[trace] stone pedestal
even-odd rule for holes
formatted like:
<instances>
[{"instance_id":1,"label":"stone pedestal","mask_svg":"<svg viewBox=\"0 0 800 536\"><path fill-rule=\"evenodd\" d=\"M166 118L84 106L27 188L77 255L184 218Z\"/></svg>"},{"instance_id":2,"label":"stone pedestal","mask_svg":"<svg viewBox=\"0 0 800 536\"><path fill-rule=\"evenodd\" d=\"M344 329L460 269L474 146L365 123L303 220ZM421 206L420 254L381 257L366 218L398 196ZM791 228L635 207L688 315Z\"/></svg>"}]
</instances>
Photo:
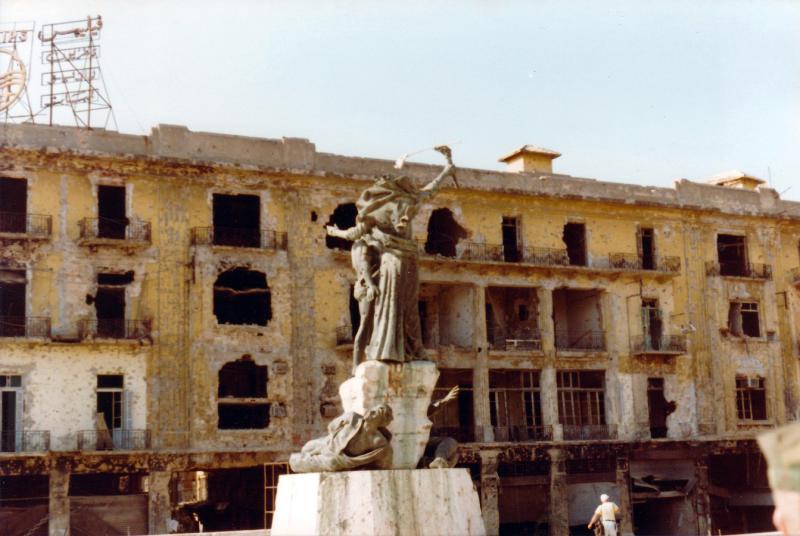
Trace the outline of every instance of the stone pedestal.
<instances>
[{"instance_id":1,"label":"stone pedestal","mask_svg":"<svg viewBox=\"0 0 800 536\"><path fill-rule=\"evenodd\" d=\"M337 473L311 473L280 476L277 493L276 508L271 529L271 536L391 534L397 536L434 536L450 534L484 536L485 530L477 495L467 469L426 469L419 470L354 471Z\"/></svg>"},{"instance_id":2,"label":"stone pedestal","mask_svg":"<svg viewBox=\"0 0 800 536\"><path fill-rule=\"evenodd\" d=\"M372 360L361 363L357 368L353 377L341 384L339 392L345 412L353 411L363 415L369 409L380 404L388 404L393 410L394 418L388 429L392 433L393 469L414 469L422 456L429 437L432 424L427 414L433 391L439 374L435 364L429 361L415 361L404 363L392 363Z\"/></svg>"}]
</instances>

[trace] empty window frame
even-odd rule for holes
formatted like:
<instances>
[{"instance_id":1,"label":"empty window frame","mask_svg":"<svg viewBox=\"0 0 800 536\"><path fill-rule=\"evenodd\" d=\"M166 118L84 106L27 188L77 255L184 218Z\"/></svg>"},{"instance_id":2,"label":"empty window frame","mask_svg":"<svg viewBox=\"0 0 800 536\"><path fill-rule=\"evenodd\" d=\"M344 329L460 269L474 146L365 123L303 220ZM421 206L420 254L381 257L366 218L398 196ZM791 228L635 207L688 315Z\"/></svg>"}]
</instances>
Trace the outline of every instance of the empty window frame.
<instances>
[{"instance_id":1,"label":"empty window frame","mask_svg":"<svg viewBox=\"0 0 800 536\"><path fill-rule=\"evenodd\" d=\"M564 425L576 426L597 425L602 425L606 424L605 409L604 371L559 371L557 377L557 385L559 412L559 422Z\"/></svg>"},{"instance_id":2,"label":"empty window frame","mask_svg":"<svg viewBox=\"0 0 800 536\"><path fill-rule=\"evenodd\" d=\"M218 245L223 245L243 247L260 247L261 243L260 220L260 198L256 195L242 195L214 194L212 203L213 207L213 244Z\"/></svg>"},{"instance_id":3,"label":"empty window frame","mask_svg":"<svg viewBox=\"0 0 800 536\"><path fill-rule=\"evenodd\" d=\"M433 423L431 435L436 436L451 437L460 442L469 442L474 441L473 376L473 369L450 369L444 368L440 370L440 375L432 396L432 402L438 401L446 396L454 386L459 386L459 393L457 399L443 405L436 409L430 417Z\"/></svg>"},{"instance_id":4,"label":"empty window frame","mask_svg":"<svg viewBox=\"0 0 800 536\"><path fill-rule=\"evenodd\" d=\"M656 267L655 244L654 228L642 227L638 231L637 242L640 262L643 270L654 270Z\"/></svg>"},{"instance_id":5,"label":"empty window frame","mask_svg":"<svg viewBox=\"0 0 800 536\"><path fill-rule=\"evenodd\" d=\"M539 378L539 371L496 370L489 370L489 391L491 424L495 429L495 440L522 440L539 438L543 436L543 428Z\"/></svg>"},{"instance_id":6,"label":"empty window frame","mask_svg":"<svg viewBox=\"0 0 800 536\"><path fill-rule=\"evenodd\" d=\"M731 334L739 336L760 337L761 334L758 303L754 302L735 302L730 302L728 324L728 328Z\"/></svg>"},{"instance_id":7,"label":"empty window frame","mask_svg":"<svg viewBox=\"0 0 800 536\"><path fill-rule=\"evenodd\" d=\"M0 452L13 452L21 450L22 438L22 416L23 404L21 375L0 375Z\"/></svg>"},{"instance_id":8,"label":"empty window frame","mask_svg":"<svg viewBox=\"0 0 800 536\"><path fill-rule=\"evenodd\" d=\"M23 270L0 270L0 337L24 337L26 333L26 276Z\"/></svg>"},{"instance_id":9,"label":"empty window frame","mask_svg":"<svg viewBox=\"0 0 800 536\"><path fill-rule=\"evenodd\" d=\"M725 276L746 276L748 271L747 268L748 263L747 256L746 237L737 235L719 234L717 237L717 252L720 271L720 275Z\"/></svg>"},{"instance_id":10,"label":"empty window frame","mask_svg":"<svg viewBox=\"0 0 800 536\"><path fill-rule=\"evenodd\" d=\"M27 228L26 223L27 199L27 180L14 178L0 177L0 232L13 233L25 233Z\"/></svg>"},{"instance_id":11,"label":"empty window frame","mask_svg":"<svg viewBox=\"0 0 800 536\"><path fill-rule=\"evenodd\" d=\"M133 280L133 271L123 273L97 273L97 290L94 300L97 322L97 336L101 338L113 338L117 339L126 338L128 330L126 323L126 288Z\"/></svg>"},{"instance_id":12,"label":"empty window frame","mask_svg":"<svg viewBox=\"0 0 800 536\"><path fill-rule=\"evenodd\" d=\"M105 425L108 430L119 430L123 428L125 422L124 415L124 375L113 374L115 375L98 375L97 380L96 399L97 413L103 415Z\"/></svg>"},{"instance_id":13,"label":"empty window frame","mask_svg":"<svg viewBox=\"0 0 800 536\"><path fill-rule=\"evenodd\" d=\"M355 203L346 203L339 205L335 208L328 221L327 225L335 226L342 230L347 230L356 225L356 219L358 211ZM325 241L327 249L338 249L346 251L350 251L353 241L342 238L330 236L326 236Z\"/></svg>"},{"instance_id":14,"label":"empty window frame","mask_svg":"<svg viewBox=\"0 0 800 536\"><path fill-rule=\"evenodd\" d=\"M486 320L488 341L493 349L500 350L540 350L542 346L538 328L538 302L537 289L532 287L487 287L485 295L487 308Z\"/></svg>"},{"instance_id":15,"label":"empty window frame","mask_svg":"<svg viewBox=\"0 0 800 536\"><path fill-rule=\"evenodd\" d=\"M659 307L657 299L653 299L643 298L641 311L644 341L644 348L648 350L660 350L662 345L663 324L661 311Z\"/></svg>"},{"instance_id":16,"label":"empty window frame","mask_svg":"<svg viewBox=\"0 0 800 536\"><path fill-rule=\"evenodd\" d=\"M126 239L126 231L128 224L128 220L126 210L126 188L122 186L98 185L97 189L98 209L98 223L97 230L99 238L122 239Z\"/></svg>"},{"instance_id":17,"label":"empty window frame","mask_svg":"<svg viewBox=\"0 0 800 536\"><path fill-rule=\"evenodd\" d=\"M566 224L563 229L562 239L566 247L569 264L575 266L587 266L586 231L585 224L572 222Z\"/></svg>"},{"instance_id":18,"label":"empty window frame","mask_svg":"<svg viewBox=\"0 0 800 536\"><path fill-rule=\"evenodd\" d=\"M269 423L269 404L267 400L267 382L268 378L267 367L256 365L248 354L238 360L227 363L220 369L218 377L218 429L265 429Z\"/></svg>"},{"instance_id":19,"label":"empty window frame","mask_svg":"<svg viewBox=\"0 0 800 536\"><path fill-rule=\"evenodd\" d=\"M271 296L265 273L249 270L245 268L237 267L228 270L220 274L214 284L214 297L213 302L214 314L219 324L255 325L266 326L272 317L271 304Z\"/></svg>"},{"instance_id":20,"label":"empty window frame","mask_svg":"<svg viewBox=\"0 0 800 536\"><path fill-rule=\"evenodd\" d=\"M764 377L754 377L736 376L736 390L737 412L739 421L762 421L767 419L766 396Z\"/></svg>"},{"instance_id":21,"label":"empty window frame","mask_svg":"<svg viewBox=\"0 0 800 536\"><path fill-rule=\"evenodd\" d=\"M504 216L502 219L502 240L504 261L509 262L518 262L522 260L521 243L521 225L519 217L508 217Z\"/></svg>"},{"instance_id":22,"label":"empty window frame","mask_svg":"<svg viewBox=\"0 0 800 536\"><path fill-rule=\"evenodd\" d=\"M467 236L466 230L457 223L451 210L447 208L439 208L432 212L428 222L427 235L427 239L425 243L425 253L432 254L448 257L456 257L456 247L459 240Z\"/></svg>"}]
</instances>

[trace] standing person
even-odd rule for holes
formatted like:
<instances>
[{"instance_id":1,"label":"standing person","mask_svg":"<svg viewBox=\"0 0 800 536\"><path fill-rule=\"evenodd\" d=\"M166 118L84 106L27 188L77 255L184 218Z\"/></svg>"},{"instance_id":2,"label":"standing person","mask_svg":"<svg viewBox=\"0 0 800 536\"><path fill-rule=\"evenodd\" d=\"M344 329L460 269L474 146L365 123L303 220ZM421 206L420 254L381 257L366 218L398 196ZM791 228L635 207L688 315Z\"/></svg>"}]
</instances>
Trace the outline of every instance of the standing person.
<instances>
[{"instance_id":1,"label":"standing person","mask_svg":"<svg viewBox=\"0 0 800 536\"><path fill-rule=\"evenodd\" d=\"M768 463L768 476L774 499L775 509L773 515L773 522L778 530L785 536L800 534L800 424L792 424L757 436L757 441Z\"/></svg>"},{"instance_id":2,"label":"standing person","mask_svg":"<svg viewBox=\"0 0 800 536\"><path fill-rule=\"evenodd\" d=\"M620 512L619 506L609 500L609 496L603 493L600 497L601 503L596 510L588 525L590 529L598 519L602 522L605 536L617 536L617 528L616 519Z\"/></svg>"}]
</instances>

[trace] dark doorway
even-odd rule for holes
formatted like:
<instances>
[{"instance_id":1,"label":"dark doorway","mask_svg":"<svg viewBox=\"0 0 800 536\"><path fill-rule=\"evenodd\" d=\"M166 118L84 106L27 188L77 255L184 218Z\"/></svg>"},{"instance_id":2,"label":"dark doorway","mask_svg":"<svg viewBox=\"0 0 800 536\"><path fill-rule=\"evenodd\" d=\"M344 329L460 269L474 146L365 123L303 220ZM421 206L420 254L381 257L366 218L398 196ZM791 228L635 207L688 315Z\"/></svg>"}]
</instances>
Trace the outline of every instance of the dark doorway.
<instances>
[{"instance_id":1,"label":"dark doorway","mask_svg":"<svg viewBox=\"0 0 800 536\"><path fill-rule=\"evenodd\" d=\"M0 451L5 452L15 452L17 439L16 434L17 424L16 420L17 416L17 391L9 390L0 391L1 396L0 403L0 417L2 420L2 427L0 431L1 446Z\"/></svg>"},{"instance_id":2,"label":"dark doorway","mask_svg":"<svg viewBox=\"0 0 800 536\"><path fill-rule=\"evenodd\" d=\"M26 233L27 190L27 181L24 179L17 179L0 177L0 232L21 233Z\"/></svg>"},{"instance_id":3,"label":"dark doorway","mask_svg":"<svg viewBox=\"0 0 800 536\"><path fill-rule=\"evenodd\" d=\"M94 301L97 320L97 336L101 338L125 338L126 285L132 280L132 272L124 274L98 274L98 286Z\"/></svg>"},{"instance_id":4,"label":"dark doorway","mask_svg":"<svg viewBox=\"0 0 800 536\"><path fill-rule=\"evenodd\" d=\"M26 333L26 279L24 271L14 270L0 270L0 337L24 337Z\"/></svg>"},{"instance_id":5,"label":"dark doorway","mask_svg":"<svg viewBox=\"0 0 800 536\"><path fill-rule=\"evenodd\" d=\"M664 382L663 378L648 378L648 385L647 389L648 399L649 418L651 438L665 438L667 435L667 418L669 414L668 407L669 405L664 395Z\"/></svg>"},{"instance_id":6,"label":"dark doorway","mask_svg":"<svg viewBox=\"0 0 800 536\"><path fill-rule=\"evenodd\" d=\"M342 230L346 230L356 225L357 209L355 203L345 203L337 206L334 210L327 224L328 225L335 226ZM352 241L337 237L326 236L325 242L328 249L338 249L348 251L351 249Z\"/></svg>"},{"instance_id":7,"label":"dark doorway","mask_svg":"<svg viewBox=\"0 0 800 536\"><path fill-rule=\"evenodd\" d=\"M457 223L451 210L447 208L440 208L433 211L428 222L427 237L425 245L425 252L429 254L440 255L447 257L455 257L457 252L456 247L459 240L467 236L466 230Z\"/></svg>"},{"instance_id":8,"label":"dark doorway","mask_svg":"<svg viewBox=\"0 0 800 536\"><path fill-rule=\"evenodd\" d=\"M265 493L266 485L263 466L251 467L252 468L213 470L207 472L207 500L195 505L183 506L190 513L196 513L205 532L261 529L265 529Z\"/></svg>"},{"instance_id":9,"label":"dark doorway","mask_svg":"<svg viewBox=\"0 0 800 536\"><path fill-rule=\"evenodd\" d=\"M124 379L123 375L97 375L97 389L96 393L97 401L96 411L103 414L105 423L108 430L119 430L123 428L123 399Z\"/></svg>"},{"instance_id":10,"label":"dark doorway","mask_svg":"<svg viewBox=\"0 0 800 536\"><path fill-rule=\"evenodd\" d=\"M586 266L587 262L586 243L586 235L585 224L581 223L567 223L564 227L562 238L567 248L567 255L569 260L569 264L575 266Z\"/></svg>"},{"instance_id":11,"label":"dark doorway","mask_svg":"<svg viewBox=\"0 0 800 536\"><path fill-rule=\"evenodd\" d=\"M642 318L645 349L650 350L660 350L662 346L662 339L663 325L661 313L656 299L642 299Z\"/></svg>"},{"instance_id":12,"label":"dark doorway","mask_svg":"<svg viewBox=\"0 0 800 536\"><path fill-rule=\"evenodd\" d=\"M520 222L518 217L504 217L502 219L502 228L503 254L505 262L518 262L522 259L520 244Z\"/></svg>"},{"instance_id":13,"label":"dark doorway","mask_svg":"<svg viewBox=\"0 0 800 536\"><path fill-rule=\"evenodd\" d=\"M213 244L218 245L224 245L242 247L260 247L261 243L260 236L260 198L255 195L241 195L213 194Z\"/></svg>"},{"instance_id":14,"label":"dark doorway","mask_svg":"<svg viewBox=\"0 0 800 536\"><path fill-rule=\"evenodd\" d=\"M651 270L655 269L656 264L655 259L655 254L654 231L652 228L641 228L639 234L639 238L640 260L642 269Z\"/></svg>"},{"instance_id":15,"label":"dark doorway","mask_svg":"<svg viewBox=\"0 0 800 536\"><path fill-rule=\"evenodd\" d=\"M744 236L720 234L717 238L717 248L720 271L720 275L727 276L747 276L747 261L746 240Z\"/></svg>"},{"instance_id":16,"label":"dark doorway","mask_svg":"<svg viewBox=\"0 0 800 536\"><path fill-rule=\"evenodd\" d=\"M249 270L245 268L233 268L220 274L214 284L214 314L219 324L261 325L265 326L271 318L271 296L265 274L261 272Z\"/></svg>"},{"instance_id":17,"label":"dark doorway","mask_svg":"<svg viewBox=\"0 0 800 536\"><path fill-rule=\"evenodd\" d=\"M128 222L126 215L126 192L124 186L116 186L98 185L98 238L121 239L125 239Z\"/></svg>"}]
</instances>

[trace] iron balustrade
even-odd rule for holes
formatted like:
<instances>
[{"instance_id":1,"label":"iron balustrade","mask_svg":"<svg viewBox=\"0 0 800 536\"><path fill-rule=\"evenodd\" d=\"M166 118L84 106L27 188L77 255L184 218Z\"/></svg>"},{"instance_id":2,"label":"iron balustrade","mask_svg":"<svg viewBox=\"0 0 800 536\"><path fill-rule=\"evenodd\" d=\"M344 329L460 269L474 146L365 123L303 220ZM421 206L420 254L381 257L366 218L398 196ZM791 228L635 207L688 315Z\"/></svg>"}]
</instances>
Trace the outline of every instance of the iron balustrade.
<instances>
[{"instance_id":1,"label":"iron balustrade","mask_svg":"<svg viewBox=\"0 0 800 536\"><path fill-rule=\"evenodd\" d=\"M706 274L709 276L716 276L739 277L754 279L768 280L772 279L772 266L768 264L758 263L720 263L716 261L706 261Z\"/></svg>"},{"instance_id":2,"label":"iron balustrade","mask_svg":"<svg viewBox=\"0 0 800 536\"><path fill-rule=\"evenodd\" d=\"M79 331L81 339L91 338L133 340L142 340L150 337L151 329L151 322L148 320L126 319L104 319L84 319L79 322Z\"/></svg>"},{"instance_id":3,"label":"iron balustrade","mask_svg":"<svg viewBox=\"0 0 800 536\"><path fill-rule=\"evenodd\" d=\"M3 430L0 434L0 452L45 452L50 450L50 431L25 430L14 431L12 430Z\"/></svg>"},{"instance_id":4,"label":"iron balustrade","mask_svg":"<svg viewBox=\"0 0 800 536\"><path fill-rule=\"evenodd\" d=\"M353 344L354 340L353 329L351 325L343 325L337 327L335 331L336 337L336 342L337 346L344 345Z\"/></svg>"},{"instance_id":5,"label":"iron balustrade","mask_svg":"<svg viewBox=\"0 0 800 536\"><path fill-rule=\"evenodd\" d=\"M548 425L529 426L523 425L514 425L516 426L498 427L493 427L495 442L513 442L536 441L550 441L553 439L552 426Z\"/></svg>"},{"instance_id":6,"label":"iron balustrade","mask_svg":"<svg viewBox=\"0 0 800 536\"><path fill-rule=\"evenodd\" d=\"M632 338L631 346L634 354L640 354L652 352L657 353L661 352L666 353L686 353L687 349L686 337L682 335L662 335L658 337L648 336L639 336Z\"/></svg>"},{"instance_id":7,"label":"iron balustrade","mask_svg":"<svg viewBox=\"0 0 800 536\"><path fill-rule=\"evenodd\" d=\"M214 226L216 227L192 227L191 236L192 245L217 246L224 246L278 250L287 250L288 237L286 232L281 232L270 229L237 228Z\"/></svg>"},{"instance_id":8,"label":"iron balustrade","mask_svg":"<svg viewBox=\"0 0 800 536\"><path fill-rule=\"evenodd\" d=\"M80 240L91 240L108 239L132 242L143 242L147 243L151 242L151 224L145 221L129 219L85 218L79 221Z\"/></svg>"},{"instance_id":9,"label":"iron balustrade","mask_svg":"<svg viewBox=\"0 0 800 536\"><path fill-rule=\"evenodd\" d=\"M491 349L501 351L541 351L542 346L540 333L537 331L532 333L517 334L513 334L508 337L495 337L491 343Z\"/></svg>"},{"instance_id":10,"label":"iron balustrade","mask_svg":"<svg viewBox=\"0 0 800 536\"><path fill-rule=\"evenodd\" d=\"M578 351L601 351L605 350L605 331L580 331L556 330L555 335L555 346L557 350Z\"/></svg>"},{"instance_id":11,"label":"iron balustrade","mask_svg":"<svg viewBox=\"0 0 800 536\"><path fill-rule=\"evenodd\" d=\"M51 323L49 317L29 316L25 317L7 316L0 316L0 337L48 338L51 336Z\"/></svg>"},{"instance_id":12,"label":"iron balustrade","mask_svg":"<svg viewBox=\"0 0 800 536\"><path fill-rule=\"evenodd\" d=\"M35 214L4 212L0 212L0 233L15 233L24 234L31 237L45 238L51 236L52 232L52 216Z\"/></svg>"},{"instance_id":13,"label":"iron balustrade","mask_svg":"<svg viewBox=\"0 0 800 536\"><path fill-rule=\"evenodd\" d=\"M608 424L588 424L584 425L563 425L563 440L590 440L613 439L617 438L617 429L616 425Z\"/></svg>"},{"instance_id":14,"label":"iron balustrade","mask_svg":"<svg viewBox=\"0 0 800 536\"><path fill-rule=\"evenodd\" d=\"M78 449L83 451L120 450L147 450L151 448L151 434L150 430L144 429L115 429L113 430L86 430L78 431Z\"/></svg>"},{"instance_id":15,"label":"iron balustrade","mask_svg":"<svg viewBox=\"0 0 800 536\"><path fill-rule=\"evenodd\" d=\"M471 426L436 426L435 423L431 429L430 436L433 437L449 437L460 443L470 443L475 441L474 428Z\"/></svg>"}]
</instances>

